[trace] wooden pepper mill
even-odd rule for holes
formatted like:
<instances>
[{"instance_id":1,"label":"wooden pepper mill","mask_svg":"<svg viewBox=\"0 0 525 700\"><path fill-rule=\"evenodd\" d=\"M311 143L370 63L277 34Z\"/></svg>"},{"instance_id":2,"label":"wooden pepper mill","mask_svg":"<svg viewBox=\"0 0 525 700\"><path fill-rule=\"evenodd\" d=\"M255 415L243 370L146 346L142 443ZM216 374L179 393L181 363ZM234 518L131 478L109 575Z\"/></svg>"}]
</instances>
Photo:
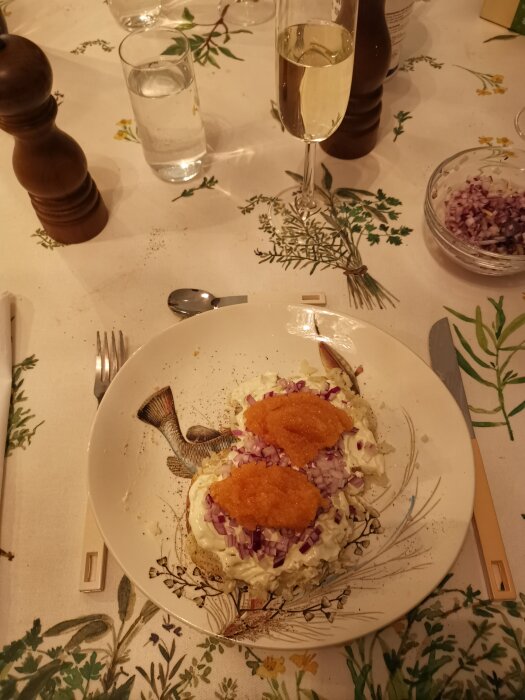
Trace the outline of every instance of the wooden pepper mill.
<instances>
[{"instance_id":1,"label":"wooden pepper mill","mask_svg":"<svg viewBox=\"0 0 525 700\"><path fill-rule=\"evenodd\" d=\"M48 60L40 48L28 39L12 34L2 34L0 38L0 128L14 136L13 167L18 180L27 191L36 213L47 234L56 241L63 243L79 243L93 238L104 228L108 219L108 211L88 170L85 156L79 144L55 125L58 104L52 94L52 71Z\"/></svg>"}]
</instances>

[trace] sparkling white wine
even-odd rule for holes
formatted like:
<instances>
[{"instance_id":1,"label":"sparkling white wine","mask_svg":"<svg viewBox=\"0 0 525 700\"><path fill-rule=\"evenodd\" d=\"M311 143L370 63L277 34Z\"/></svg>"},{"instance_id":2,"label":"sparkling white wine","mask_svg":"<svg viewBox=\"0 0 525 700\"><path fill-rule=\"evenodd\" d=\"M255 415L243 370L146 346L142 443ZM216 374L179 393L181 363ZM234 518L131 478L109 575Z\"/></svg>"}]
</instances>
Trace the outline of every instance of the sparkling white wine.
<instances>
[{"instance_id":1,"label":"sparkling white wine","mask_svg":"<svg viewBox=\"0 0 525 700\"><path fill-rule=\"evenodd\" d=\"M335 131L343 119L350 95L354 53L353 35L344 27L336 24L319 22L294 25L287 28L280 34L277 40L279 109L284 126L293 135L303 140L315 142L324 140Z\"/></svg>"}]
</instances>

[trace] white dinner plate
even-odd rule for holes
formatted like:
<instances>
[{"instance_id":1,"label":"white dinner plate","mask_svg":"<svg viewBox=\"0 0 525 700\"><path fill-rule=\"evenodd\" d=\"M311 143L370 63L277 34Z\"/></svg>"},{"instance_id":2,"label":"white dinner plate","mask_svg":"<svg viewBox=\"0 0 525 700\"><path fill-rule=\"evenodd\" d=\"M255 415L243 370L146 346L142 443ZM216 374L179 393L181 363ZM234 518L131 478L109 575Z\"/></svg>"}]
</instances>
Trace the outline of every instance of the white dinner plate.
<instances>
[{"instance_id":1,"label":"white dinner plate","mask_svg":"<svg viewBox=\"0 0 525 700\"><path fill-rule=\"evenodd\" d=\"M127 575L147 597L181 621L209 635L228 636L244 644L273 649L305 649L342 643L383 627L404 614L426 597L449 571L463 543L473 512L474 472L471 442L460 410L444 385L422 360L396 339L362 320L312 307L244 304L212 311L174 325L148 342L128 360L111 385L97 413L89 443L89 488L96 517L107 545ZM244 594L224 594L193 565L185 550L186 525L185 512L189 480L174 476L166 464L172 450L159 432L137 418L137 410L158 387L171 386L183 432L191 425L222 426L229 393L238 383L268 370L284 376L297 371L302 360L322 370L318 347L320 337L337 349L353 367L363 366L359 377L361 392L378 415L379 438L394 448L386 456L387 486L374 486L367 497L380 514L379 533L364 532L356 546L352 566L342 579L329 582L298 601L252 601Z\"/></svg>"}]
</instances>

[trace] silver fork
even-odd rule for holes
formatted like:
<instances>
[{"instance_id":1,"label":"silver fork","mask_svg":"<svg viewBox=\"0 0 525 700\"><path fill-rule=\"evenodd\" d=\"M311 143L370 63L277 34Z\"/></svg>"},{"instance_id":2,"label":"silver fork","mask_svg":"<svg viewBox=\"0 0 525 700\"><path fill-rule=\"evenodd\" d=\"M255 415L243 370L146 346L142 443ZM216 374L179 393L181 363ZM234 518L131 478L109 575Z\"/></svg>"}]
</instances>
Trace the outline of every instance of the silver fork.
<instances>
[{"instance_id":1,"label":"silver fork","mask_svg":"<svg viewBox=\"0 0 525 700\"><path fill-rule=\"evenodd\" d=\"M117 344L115 337L115 332L111 332L111 350L108 343L108 335L104 331L104 339L102 344L100 332L97 332L97 350L95 368L95 376L94 393L99 404L103 397L107 389L124 362L125 354L124 340L122 331L117 332L119 339Z\"/></svg>"},{"instance_id":2,"label":"silver fork","mask_svg":"<svg viewBox=\"0 0 525 700\"><path fill-rule=\"evenodd\" d=\"M88 499L84 529L83 549L82 553L79 591L84 592L94 592L104 590L107 558L107 548L98 528L92 509L91 501ZM111 332L111 343L108 342L108 334L104 332L102 343L100 331L96 333L96 349L94 394L99 404L117 373L125 362L125 347L123 333L118 331L118 343L115 337L115 332Z\"/></svg>"}]
</instances>

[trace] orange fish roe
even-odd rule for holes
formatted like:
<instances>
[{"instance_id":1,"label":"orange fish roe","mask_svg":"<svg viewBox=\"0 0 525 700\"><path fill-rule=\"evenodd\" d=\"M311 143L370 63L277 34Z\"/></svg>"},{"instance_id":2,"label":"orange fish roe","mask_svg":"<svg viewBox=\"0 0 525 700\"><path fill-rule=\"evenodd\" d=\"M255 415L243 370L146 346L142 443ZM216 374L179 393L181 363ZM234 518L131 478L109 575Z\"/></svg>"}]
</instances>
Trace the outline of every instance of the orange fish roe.
<instances>
[{"instance_id":1,"label":"orange fish roe","mask_svg":"<svg viewBox=\"0 0 525 700\"><path fill-rule=\"evenodd\" d=\"M322 497L318 488L309 482L305 474L288 467L273 466L267 467L265 463L251 462L234 469L228 477L211 485L210 490L211 496L226 514L233 518L246 529L253 530L257 527L286 528L302 532L315 518L319 507L325 505L325 501Z\"/></svg>"},{"instance_id":2,"label":"orange fish roe","mask_svg":"<svg viewBox=\"0 0 525 700\"><path fill-rule=\"evenodd\" d=\"M259 436L268 443L282 447L294 465L301 467L315 458L321 448L334 446L342 433L352 429L353 421L345 411L333 405L328 401L306 391L269 397L255 403L247 408L244 415L247 430Z\"/></svg>"}]
</instances>

